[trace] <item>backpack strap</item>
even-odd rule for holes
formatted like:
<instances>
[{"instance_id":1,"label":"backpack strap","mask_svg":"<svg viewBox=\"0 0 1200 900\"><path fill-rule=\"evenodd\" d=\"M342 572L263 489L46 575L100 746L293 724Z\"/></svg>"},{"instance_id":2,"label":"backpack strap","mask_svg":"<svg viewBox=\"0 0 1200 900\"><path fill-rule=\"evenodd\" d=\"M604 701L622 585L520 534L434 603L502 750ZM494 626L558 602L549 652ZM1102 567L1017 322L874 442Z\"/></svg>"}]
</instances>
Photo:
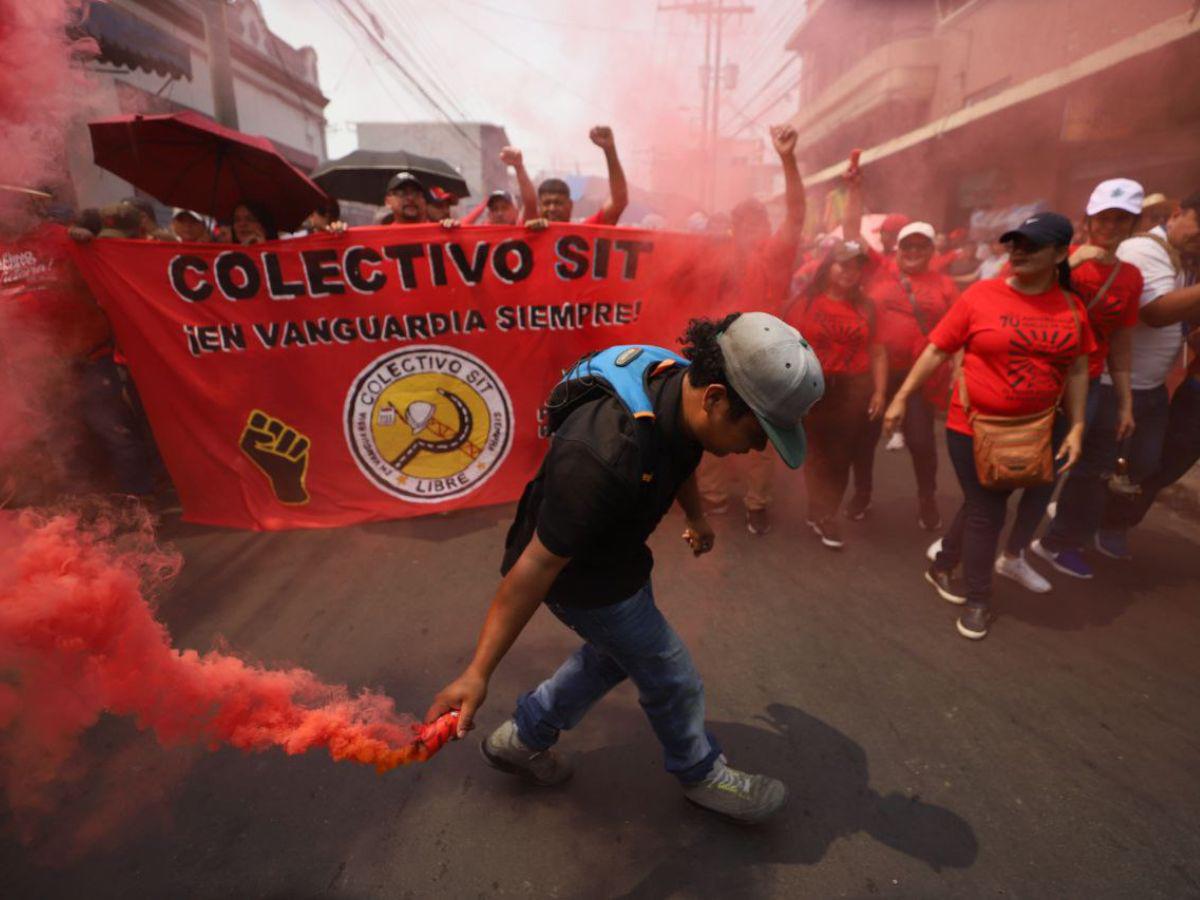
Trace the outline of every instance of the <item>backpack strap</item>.
<instances>
[{"instance_id":1,"label":"backpack strap","mask_svg":"<svg viewBox=\"0 0 1200 900\"><path fill-rule=\"evenodd\" d=\"M658 458L656 416L649 394L649 380L667 368L688 365L687 360L663 348L651 345L619 345L583 357L567 372L553 390L546 405L548 432L553 432L571 411L584 403L604 395L614 395L635 421L634 435L639 451L642 490L648 490L652 485Z\"/></svg>"},{"instance_id":2,"label":"backpack strap","mask_svg":"<svg viewBox=\"0 0 1200 900\"><path fill-rule=\"evenodd\" d=\"M1179 252L1162 236L1152 231L1145 231L1133 235L1134 238L1145 238L1149 239L1160 246L1167 254L1172 266L1173 271L1177 276L1182 269L1182 261Z\"/></svg>"}]
</instances>

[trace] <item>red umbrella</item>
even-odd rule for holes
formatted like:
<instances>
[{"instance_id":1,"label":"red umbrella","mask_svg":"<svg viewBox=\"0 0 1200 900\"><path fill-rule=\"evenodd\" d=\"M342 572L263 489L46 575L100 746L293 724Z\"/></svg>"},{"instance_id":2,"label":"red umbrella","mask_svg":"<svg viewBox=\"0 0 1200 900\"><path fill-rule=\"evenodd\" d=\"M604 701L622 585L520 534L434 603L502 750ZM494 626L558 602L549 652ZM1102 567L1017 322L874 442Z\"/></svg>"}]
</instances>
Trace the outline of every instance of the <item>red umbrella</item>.
<instances>
[{"instance_id":1,"label":"red umbrella","mask_svg":"<svg viewBox=\"0 0 1200 900\"><path fill-rule=\"evenodd\" d=\"M280 230L295 230L314 209L328 202L324 191L286 160L267 138L230 130L195 112L188 111L166 115L127 115L89 123L95 163L169 206L181 207L229 221L236 206L243 203L259 206L271 214Z\"/></svg>"}]
</instances>

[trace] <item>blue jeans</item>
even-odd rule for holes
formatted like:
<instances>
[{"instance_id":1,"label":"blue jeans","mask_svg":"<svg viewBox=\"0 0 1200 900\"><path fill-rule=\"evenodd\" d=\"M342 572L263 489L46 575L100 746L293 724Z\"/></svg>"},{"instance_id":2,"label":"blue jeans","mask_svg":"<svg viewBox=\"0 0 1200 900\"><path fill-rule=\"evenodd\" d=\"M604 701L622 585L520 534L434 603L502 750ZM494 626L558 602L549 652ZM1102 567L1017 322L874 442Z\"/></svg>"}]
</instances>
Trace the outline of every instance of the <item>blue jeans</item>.
<instances>
[{"instance_id":1,"label":"blue jeans","mask_svg":"<svg viewBox=\"0 0 1200 900\"><path fill-rule=\"evenodd\" d=\"M1109 497L1106 478L1114 470L1121 448L1116 438L1118 407L1116 392L1114 386L1101 384L1089 392L1089 406L1094 393L1097 398L1096 413L1088 428L1080 460L1068 475L1059 499L1056 516L1043 539L1043 545L1053 552L1082 547L1092 536L1101 523ZM1156 468L1161 457L1169 410L1166 389L1161 387L1131 392L1136 429L1125 448L1131 480L1140 481Z\"/></svg>"},{"instance_id":2,"label":"blue jeans","mask_svg":"<svg viewBox=\"0 0 1200 900\"><path fill-rule=\"evenodd\" d=\"M1109 497L1100 527L1109 530L1128 530L1141 522L1161 490L1179 480L1200 458L1200 379L1193 377L1186 380L1178 387L1172 400L1158 464L1148 475L1140 480L1141 493L1130 497L1115 494Z\"/></svg>"},{"instance_id":3,"label":"blue jeans","mask_svg":"<svg viewBox=\"0 0 1200 900\"><path fill-rule=\"evenodd\" d=\"M544 750L555 744L561 731L574 727L594 704L628 676L638 688L639 701L664 749L666 769L686 784L704 780L721 751L714 738L705 730L703 685L685 645L655 605L651 583L624 601L598 608L579 608L546 603L553 614L583 638L585 643L561 665L551 677L518 699L515 715L519 739L533 750Z\"/></svg>"}]
</instances>

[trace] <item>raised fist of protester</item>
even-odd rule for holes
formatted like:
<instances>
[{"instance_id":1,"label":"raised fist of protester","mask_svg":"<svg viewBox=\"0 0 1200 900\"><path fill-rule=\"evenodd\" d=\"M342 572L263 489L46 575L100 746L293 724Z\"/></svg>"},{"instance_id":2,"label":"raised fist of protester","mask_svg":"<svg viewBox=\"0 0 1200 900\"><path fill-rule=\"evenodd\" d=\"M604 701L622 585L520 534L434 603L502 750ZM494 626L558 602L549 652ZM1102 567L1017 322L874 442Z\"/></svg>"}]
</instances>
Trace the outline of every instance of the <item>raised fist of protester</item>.
<instances>
[{"instance_id":1,"label":"raised fist of protester","mask_svg":"<svg viewBox=\"0 0 1200 900\"><path fill-rule=\"evenodd\" d=\"M698 557L712 550L715 540L715 532L706 518L702 517L698 519L688 519L686 528L682 535L683 540L688 543L694 555Z\"/></svg>"},{"instance_id":2,"label":"raised fist of protester","mask_svg":"<svg viewBox=\"0 0 1200 900\"><path fill-rule=\"evenodd\" d=\"M518 167L523 164L523 154L521 150L515 147L510 146L506 146L499 152L499 158L501 162L507 166Z\"/></svg>"},{"instance_id":3,"label":"raised fist of protester","mask_svg":"<svg viewBox=\"0 0 1200 900\"><path fill-rule=\"evenodd\" d=\"M549 227L550 221L548 218L543 217L526 221L525 226L528 230L535 231L544 231Z\"/></svg>"},{"instance_id":4,"label":"raised fist of protester","mask_svg":"<svg viewBox=\"0 0 1200 900\"><path fill-rule=\"evenodd\" d=\"M798 134L794 127L785 124L771 127L770 131L773 144L776 151L781 157L788 157L794 153L798 138Z\"/></svg>"},{"instance_id":5,"label":"raised fist of protester","mask_svg":"<svg viewBox=\"0 0 1200 900\"><path fill-rule=\"evenodd\" d=\"M611 150L615 148L615 139L611 127L598 125L592 128L589 133L590 140L597 146L606 151Z\"/></svg>"},{"instance_id":6,"label":"raised fist of protester","mask_svg":"<svg viewBox=\"0 0 1200 900\"><path fill-rule=\"evenodd\" d=\"M850 154L845 172L843 172L842 177L843 181L851 185L857 185L861 183L862 179L862 170L859 162L860 150L855 149Z\"/></svg>"},{"instance_id":7,"label":"raised fist of protester","mask_svg":"<svg viewBox=\"0 0 1200 900\"><path fill-rule=\"evenodd\" d=\"M474 715L484 702L487 695L487 680L468 671L442 689L436 696L425 717L425 723L431 723L446 713L454 711L459 712L456 738L462 739L474 726Z\"/></svg>"}]
</instances>

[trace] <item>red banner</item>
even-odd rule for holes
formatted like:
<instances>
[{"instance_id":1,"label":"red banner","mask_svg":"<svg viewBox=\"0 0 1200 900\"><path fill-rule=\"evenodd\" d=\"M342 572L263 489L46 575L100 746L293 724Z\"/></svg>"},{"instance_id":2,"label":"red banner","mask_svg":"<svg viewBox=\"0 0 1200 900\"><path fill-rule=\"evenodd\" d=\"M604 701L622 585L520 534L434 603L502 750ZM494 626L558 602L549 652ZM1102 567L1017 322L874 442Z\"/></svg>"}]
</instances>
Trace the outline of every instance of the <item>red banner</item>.
<instances>
[{"instance_id":1,"label":"red banner","mask_svg":"<svg viewBox=\"0 0 1200 900\"><path fill-rule=\"evenodd\" d=\"M500 227L443 228L434 225L366 229L244 247L99 239L76 249L77 262L114 327L189 521L246 528L325 527L512 501L535 470L545 447L538 435L538 409L562 371L585 353L615 344L652 343L673 347L689 318L739 308L719 290L724 245L702 236L598 227L556 226L542 232Z\"/></svg>"}]
</instances>

